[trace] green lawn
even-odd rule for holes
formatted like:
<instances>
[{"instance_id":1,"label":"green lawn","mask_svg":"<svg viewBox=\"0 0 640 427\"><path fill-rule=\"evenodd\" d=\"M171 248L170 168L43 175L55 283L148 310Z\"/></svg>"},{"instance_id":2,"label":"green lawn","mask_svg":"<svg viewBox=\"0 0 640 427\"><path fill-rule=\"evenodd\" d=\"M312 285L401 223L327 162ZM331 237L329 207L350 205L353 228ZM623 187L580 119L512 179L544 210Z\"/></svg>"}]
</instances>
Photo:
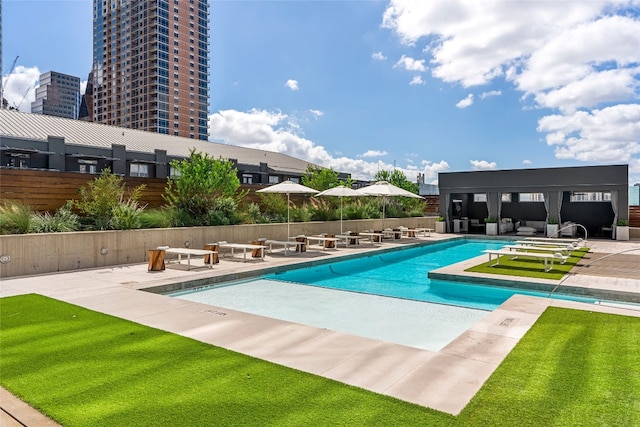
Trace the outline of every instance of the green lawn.
<instances>
[{"instance_id":1,"label":"green lawn","mask_svg":"<svg viewBox=\"0 0 640 427\"><path fill-rule=\"evenodd\" d=\"M508 256L499 256L499 265L495 265L496 259L492 259L493 266L489 267L489 261L467 269L464 271L492 274L525 277L559 280L575 266L588 252L589 248L581 248L572 252L564 264L554 261L554 268L547 272L544 271L544 261L539 259L523 257L512 259Z\"/></svg>"},{"instance_id":2,"label":"green lawn","mask_svg":"<svg viewBox=\"0 0 640 427\"><path fill-rule=\"evenodd\" d=\"M635 318L560 309L548 309L463 412L456 417L284 367L37 295L0 298L0 382L8 389L65 426L193 426L216 425L269 426L407 426L550 425L565 426L640 425L640 318Z\"/></svg>"}]
</instances>

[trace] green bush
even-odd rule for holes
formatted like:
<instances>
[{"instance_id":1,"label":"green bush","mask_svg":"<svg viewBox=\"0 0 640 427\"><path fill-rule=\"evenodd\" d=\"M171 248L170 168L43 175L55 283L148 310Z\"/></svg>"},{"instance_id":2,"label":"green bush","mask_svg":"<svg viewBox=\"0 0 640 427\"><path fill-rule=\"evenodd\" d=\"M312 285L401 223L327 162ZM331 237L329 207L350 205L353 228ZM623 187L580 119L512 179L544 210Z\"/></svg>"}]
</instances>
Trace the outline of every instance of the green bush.
<instances>
[{"instance_id":1,"label":"green bush","mask_svg":"<svg viewBox=\"0 0 640 427\"><path fill-rule=\"evenodd\" d=\"M387 201L384 209L385 211L384 213L386 218L398 218L407 216L403 208L399 203L394 201L392 202Z\"/></svg>"},{"instance_id":2,"label":"green bush","mask_svg":"<svg viewBox=\"0 0 640 427\"><path fill-rule=\"evenodd\" d=\"M291 222L307 222L312 220L312 214L310 208L306 204L300 207L292 207L290 211L290 218Z\"/></svg>"},{"instance_id":3,"label":"green bush","mask_svg":"<svg viewBox=\"0 0 640 427\"><path fill-rule=\"evenodd\" d=\"M237 215L229 211L231 205L222 199L230 198L235 195L240 185L237 175L237 170L232 162L228 160L213 158L192 149L189 158L181 160L173 160L170 165L180 174L178 179L168 179L163 197L170 207L176 209L179 214L176 218L181 225L211 225L221 223L235 223ZM242 198L244 194L237 195L238 200ZM232 210L237 209L237 204Z\"/></svg>"},{"instance_id":4,"label":"green bush","mask_svg":"<svg viewBox=\"0 0 640 427\"><path fill-rule=\"evenodd\" d=\"M380 216L378 202L371 198L360 198L349 203L345 203L343 207L343 218L352 220L359 219L379 218Z\"/></svg>"},{"instance_id":5,"label":"green bush","mask_svg":"<svg viewBox=\"0 0 640 427\"><path fill-rule=\"evenodd\" d=\"M246 224L256 224L269 222L269 219L261 213L260 206L255 203L251 203L246 205L241 213L242 217L242 221Z\"/></svg>"},{"instance_id":6,"label":"green bush","mask_svg":"<svg viewBox=\"0 0 640 427\"><path fill-rule=\"evenodd\" d=\"M128 200L127 201L119 204L112 208L111 217L109 224L109 229L120 230L140 229L142 225L140 218L142 211L143 213L144 208L139 206L138 201Z\"/></svg>"},{"instance_id":7,"label":"green bush","mask_svg":"<svg viewBox=\"0 0 640 427\"><path fill-rule=\"evenodd\" d=\"M260 193L260 202L263 209L264 214L274 222L280 222L275 219L282 218L286 221L287 213L287 200L286 195L282 194L274 193Z\"/></svg>"},{"instance_id":8,"label":"green bush","mask_svg":"<svg viewBox=\"0 0 640 427\"><path fill-rule=\"evenodd\" d=\"M43 214L37 213L33 214L31 222L32 222L30 231L36 233L65 232L75 231L80 229L80 224L79 217L75 214L72 211L73 202L67 200L67 203L60 208L52 215L47 212Z\"/></svg>"},{"instance_id":9,"label":"green bush","mask_svg":"<svg viewBox=\"0 0 640 427\"><path fill-rule=\"evenodd\" d=\"M139 220L140 220L141 228L166 228L171 227L172 223L172 214L170 210L165 208L161 208L157 209L146 209L140 213Z\"/></svg>"},{"instance_id":10,"label":"green bush","mask_svg":"<svg viewBox=\"0 0 640 427\"><path fill-rule=\"evenodd\" d=\"M22 234L29 233L33 216L33 211L29 206L20 202L7 200L0 203L0 234Z\"/></svg>"},{"instance_id":11,"label":"green bush","mask_svg":"<svg viewBox=\"0 0 640 427\"><path fill-rule=\"evenodd\" d=\"M100 175L79 189L80 199L73 204L84 216L90 218L95 229L103 230L121 226L130 226L136 223L136 212L142 209L138 205L138 201L145 186L144 184L132 189L128 198L125 197L127 191L122 177L112 174L109 168L105 168Z\"/></svg>"},{"instance_id":12,"label":"green bush","mask_svg":"<svg viewBox=\"0 0 640 427\"><path fill-rule=\"evenodd\" d=\"M332 202L331 198L325 198L321 199L312 199L311 205L309 209L311 220L318 221L331 221L339 218L339 206L337 210Z\"/></svg>"},{"instance_id":13,"label":"green bush","mask_svg":"<svg viewBox=\"0 0 640 427\"><path fill-rule=\"evenodd\" d=\"M223 197L216 199L213 209L209 211L207 217L205 225L209 225L213 226L218 225L234 225L239 223L241 219L241 215L238 209L236 201L231 197Z\"/></svg>"}]
</instances>

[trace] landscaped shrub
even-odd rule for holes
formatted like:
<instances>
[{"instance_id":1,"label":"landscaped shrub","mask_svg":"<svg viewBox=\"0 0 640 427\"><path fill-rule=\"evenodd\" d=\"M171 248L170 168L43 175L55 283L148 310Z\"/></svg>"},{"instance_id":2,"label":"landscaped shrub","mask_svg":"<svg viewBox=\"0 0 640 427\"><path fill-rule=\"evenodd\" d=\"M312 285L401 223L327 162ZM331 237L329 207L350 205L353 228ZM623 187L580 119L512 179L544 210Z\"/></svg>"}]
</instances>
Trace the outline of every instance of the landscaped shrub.
<instances>
[{"instance_id":1,"label":"landscaped shrub","mask_svg":"<svg viewBox=\"0 0 640 427\"><path fill-rule=\"evenodd\" d=\"M308 205L305 204L299 207L292 207L290 210L290 222L307 222L312 220L312 214L310 209Z\"/></svg>"},{"instance_id":2,"label":"landscaped shrub","mask_svg":"<svg viewBox=\"0 0 640 427\"><path fill-rule=\"evenodd\" d=\"M339 218L339 207L337 211L332 200L324 198L320 200L318 199L311 199L311 205L309 208L311 220L318 221L330 221Z\"/></svg>"},{"instance_id":3,"label":"landscaped shrub","mask_svg":"<svg viewBox=\"0 0 640 427\"><path fill-rule=\"evenodd\" d=\"M31 222L33 217L33 213L30 207L20 202L14 201L7 200L0 202L0 234L22 234L29 233L31 226Z\"/></svg>"},{"instance_id":4,"label":"landscaped shrub","mask_svg":"<svg viewBox=\"0 0 640 427\"><path fill-rule=\"evenodd\" d=\"M64 232L70 232L80 229L80 224L79 217L71 211L73 204L71 201L67 201L67 203L60 208L52 215L46 211L44 214L34 213L31 220L30 232L37 233Z\"/></svg>"},{"instance_id":5,"label":"landscaped shrub","mask_svg":"<svg viewBox=\"0 0 640 427\"><path fill-rule=\"evenodd\" d=\"M128 200L113 207L112 214L109 224L109 229L120 230L137 229L143 227L140 218L142 211L143 213L144 208L139 206L138 202L134 200Z\"/></svg>"},{"instance_id":6,"label":"landscaped shrub","mask_svg":"<svg viewBox=\"0 0 640 427\"><path fill-rule=\"evenodd\" d=\"M213 209L208 212L205 225L234 225L239 223L241 219L240 213L238 210L236 201L231 197L223 197L216 200Z\"/></svg>"},{"instance_id":7,"label":"landscaped shrub","mask_svg":"<svg viewBox=\"0 0 640 427\"><path fill-rule=\"evenodd\" d=\"M404 210L402 206L396 201L387 201L387 202L384 208L384 216L387 218L395 218L406 217L407 215Z\"/></svg>"},{"instance_id":8,"label":"landscaped shrub","mask_svg":"<svg viewBox=\"0 0 640 427\"><path fill-rule=\"evenodd\" d=\"M242 217L242 222L246 224L253 224L266 223L270 220L264 215L262 213L258 204L254 203L250 203L245 206L241 213Z\"/></svg>"},{"instance_id":9,"label":"landscaped shrub","mask_svg":"<svg viewBox=\"0 0 640 427\"><path fill-rule=\"evenodd\" d=\"M260 193L260 199L264 214L268 218L270 222L286 222L287 218L287 200L286 195L275 193Z\"/></svg>"},{"instance_id":10,"label":"landscaped shrub","mask_svg":"<svg viewBox=\"0 0 640 427\"><path fill-rule=\"evenodd\" d=\"M79 189L80 199L73 204L84 216L91 219L93 228L101 230L112 229L119 225L126 225L135 222L135 211L141 209L137 203L145 186L144 184L130 190L128 199L126 195L127 189L123 181L123 177L112 174L108 167L100 175Z\"/></svg>"},{"instance_id":11,"label":"landscaped shrub","mask_svg":"<svg viewBox=\"0 0 640 427\"><path fill-rule=\"evenodd\" d=\"M343 210L343 218L352 220L359 219L380 218L379 206L378 202L372 198L361 198L344 205Z\"/></svg>"},{"instance_id":12,"label":"landscaped shrub","mask_svg":"<svg viewBox=\"0 0 640 427\"><path fill-rule=\"evenodd\" d=\"M215 159L192 149L189 158L178 161L172 161L171 165L180 177L176 179L169 178L163 197L170 207L174 209L177 214L174 218L177 222L173 225L184 226L194 226L211 225L221 223L236 223L238 214L231 212L237 210L237 203L245 194L236 194L240 184L236 169L231 161L222 159ZM235 206L231 206L226 198L234 198Z\"/></svg>"},{"instance_id":13,"label":"landscaped shrub","mask_svg":"<svg viewBox=\"0 0 640 427\"><path fill-rule=\"evenodd\" d=\"M141 228L166 228L171 227L172 223L172 215L170 210L165 208L158 208L154 209L146 209L140 213L139 219L140 219Z\"/></svg>"}]
</instances>

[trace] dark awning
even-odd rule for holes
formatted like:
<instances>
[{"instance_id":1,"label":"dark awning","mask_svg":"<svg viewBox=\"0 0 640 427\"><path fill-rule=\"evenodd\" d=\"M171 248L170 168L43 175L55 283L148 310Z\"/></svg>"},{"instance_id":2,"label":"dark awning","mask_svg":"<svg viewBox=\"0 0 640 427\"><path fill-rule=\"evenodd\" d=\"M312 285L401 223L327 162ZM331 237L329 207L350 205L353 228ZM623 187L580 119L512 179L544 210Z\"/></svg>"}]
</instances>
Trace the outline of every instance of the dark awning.
<instances>
[{"instance_id":1,"label":"dark awning","mask_svg":"<svg viewBox=\"0 0 640 427\"><path fill-rule=\"evenodd\" d=\"M99 155L94 155L78 153L74 153L76 154L67 154L68 157L90 160L100 160L115 161L120 160L119 158L105 157L107 156Z\"/></svg>"},{"instance_id":2,"label":"dark awning","mask_svg":"<svg viewBox=\"0 0 640 427\"><path fill-rule=\"evenodd\" d=\"M32 148L11 147L4 145L5 146L0 146L0 151L3 151L12 154L55 154L55 152L45 151Z\"/></svg>"},{"instance_id":3,"label":"dark awning","mask_svg":"<svg viewBox=\"0 0 640 427\"><path fill-rule=\"evenodd\" d=\"M158 162L153 160L137 159L133 159L128 161L131 163L150 164L162 165L166 165L166 163Z\"/></svg>"}]
</instances>

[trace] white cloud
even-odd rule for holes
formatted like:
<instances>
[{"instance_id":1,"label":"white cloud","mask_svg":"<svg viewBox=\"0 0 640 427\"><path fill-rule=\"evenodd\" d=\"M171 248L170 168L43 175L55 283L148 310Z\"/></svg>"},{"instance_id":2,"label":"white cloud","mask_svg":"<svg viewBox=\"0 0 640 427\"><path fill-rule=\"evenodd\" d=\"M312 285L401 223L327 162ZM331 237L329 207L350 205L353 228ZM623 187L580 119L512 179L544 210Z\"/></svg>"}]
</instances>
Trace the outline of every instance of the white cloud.
<instances>
[{"instance_id":1,"label":"white cloud","mask_svg":"<svg viewBox=\"0 0 640 427\"><path fill-rule=\"evenodd\" d=\"M413 77L409 84L412 85L421 85L425 84L425 83L420 75L417 75Z\"/></svg>"},{"instance_id":2,"label":"white cloud","mask_svg":"<svg viewBox=\"0 0 640 427\"><path fill-rule=\"evenodd\" d=\"M372 157L379 157L384 156L388 154L388 152L380 150L369 150L364 153L361 154L357 157L365 157L363 158Z\"/></svg>"},{"instance_id":3,"label":"white cloud","mask_svg":"<svg viewBox=\"0 0 640 427\"><path fill-rule=\"evenodd\" d=\"M469 107L469 106L473 105L474 101L474 95L472 94L467 94L469 95L465 98L459 101L456 105L457 108L462 109Z\"/></svg>"},{"instance_id":4,"label":"white cloud","mask_svg":"<svg viewBox=\"0 0 640 427\"><path fill-rule=\"evenodd\" d=\"M398 60L394 66L394 68L402 68L409 71L413 71L422 72L426 71L425 60L417 60L408 56L402 55L402 57Z\"/></svg>"},{"instance_id":5,"label":"white cloud","mask_svg":"<svg viewBox=\"0 0 640 427\"><path fill-rule=\"evenodd\" d=\"M470 160L470 165L471 163L472 170L476 171L483 170L493 170L497 169L497 164L494 162L488 162L484 160Z\"/></svg>"},{"instance_id":6,"label":"white cloud","mask_svg":"<svg viewBox=\"0 0 640 427\"><path fill-rule=\"evenodd\" d=\"M621 104L590 112L580 111L564 115L552 115L541 118L538 123L538 131L547 133L546 141L549 146L556 146L556 157L564 159L573 159L589 162L627 162L631 163L635 160L632 156L640 155L640 104Z\"/></svg>"},{"instance_id":7,"label":"white cloud","mask_svg":"<svg viewBox=\"0 0 640 427\"><path fill-rule=\"evenodd\" d=\"M309 112L314 116L317 118L318 118L324 115L324 112L320 111L321 110L310 109Z\"/></svg>"},{"instance_id":8,"label":"white cloud","mask_svg":"<svg viewBox=\"0 0 640 427\"><path fill-rule=\"evenodd\" d=\"M640 174L640 170L633 167L640 164L636 113L640 90L640 10L637 1L612 0L575 2L561 1L548 2L488 0L480 1L453 0L433 2L413 0L390 0L383 16L383 27L393 30L404 44L412 46L424 41L423 54L428 55L432 76L443 81L468 87L487 84L496 79L504 79L523 94L522 99L533 102L524 108L551 108L561 114L542 117L539 121L538 131L546 134L547 143L556 146L556 157L592 162L626 161L630 166L630 173ZM458 103L458 108L468 107L474 101L469 96ZM479 95L480 99L501 94L493 90Z\"/></svg>"},{"instance_id":9,"label":"white cloud","mask_svg":"<svg viewBox=\"0 0 640 427\"><path fill-rule=\"evenodd\" d=\"M297 80L289 79L285 84L284 86L287 87L292 90L295 91L299 90L298 82Z\"/></svg>"},{"instance_id":10,"label":"white cloud","mask_svg":"<svg viewBox=\"0 0 640 427\"><path fill-rule=\"evenodd\" d=\"M220 111L209 116L209 129L212 140L229 144L284 153L322 166L329 167L337 171L349 173L356 179L371 179L380 170L392 170L394 165L380 161L374 162L368 162L361 158L355 159L343 156L337 157L329 153L325 148L297 134L300 129L295 119L279 111L274 112L254 109L248 112L229 110ZM428 160L422 160L420 166L411 165L395 168L402 171L410 180L414 181L419 173L424 173L427 180L437 180L438 172L449 170L449 166L444 160L436 163Z\"/></svg>"},{"instance_id":11,"label":"white cloud","mask_svg":"<svg viewBox=\"0 0 640 427\"><path fill-rule=\"evenodd\" d=\"M529 165L533 163L531 162L533 161L526 159L522 161L522 164L527 165Z\"/></svg>"},{"instance_id":12,"label":"white cloud","mask_svg":"<svg viewBox=\"0 0 640 427\"><path fill-rule=\"evenodd\" d=\"M387 57L381 52L376 52L372 54L372 58L376 60L383 61L387 59Z\"/></svg>"},{"instance_id":13,"label":"white cloud","mask_svg":"<svg viewBox=\"0 0 640 427\"><path fill-rule=\"evenodd\" d=\"M583 78L551 90L537 93L535 99L538 105L551 108L556 108L564 112L572 112L582 107L591 108L610 102L621 101L632 101L635 97L635 92L640 86L638 81L634 79L634 74L640 74L640 67L635 69L617 70L590 73Z\"/></svg>"},{"instance_id":14,"label":"white cloud","mask_svg":"<svg viewBox=\"0 0 640 427\"><path fill-rule=\"evenodd\" d=\"M495 90L491 91L484 92L479 96L481 99L485 99L491 97L497 96L501 96L502 94L503 93L499 90Z\"/></svg>"},{"instance_id":15,"label":"white cloud","mask_svg":"<svg viewBox=\"0 0 640 427\"><path fill-rule=\"evenodd\" d=\"M394 30L405 44L414 44L421 38L435 39L435 44L431 47L434 76L448 82L460 82L466 87L486 83L504 73L504 66L524 57L543 44L545 40L557 34L559 30L592 19L601 13L602 2L519 2L492 0L479 2L459 0L452 0L445 2L426 2L411 0L392 0L383 15L383 26Z\"/></svg>"},{"instance_id":16,"label":"white cloud","mask_svg":"<svg viewBox=\"0 0 640 427\"><path fill-rule=\"evenodd\" d=\"M8 107L17 108L21 111L26 112L31 112L31 104L35 99L35 89L38 85L39 77L41 73L37 67L32 67L16 66L12 74L3 77L3 96L8 102Z\"/></svg>"}]
</instances>

